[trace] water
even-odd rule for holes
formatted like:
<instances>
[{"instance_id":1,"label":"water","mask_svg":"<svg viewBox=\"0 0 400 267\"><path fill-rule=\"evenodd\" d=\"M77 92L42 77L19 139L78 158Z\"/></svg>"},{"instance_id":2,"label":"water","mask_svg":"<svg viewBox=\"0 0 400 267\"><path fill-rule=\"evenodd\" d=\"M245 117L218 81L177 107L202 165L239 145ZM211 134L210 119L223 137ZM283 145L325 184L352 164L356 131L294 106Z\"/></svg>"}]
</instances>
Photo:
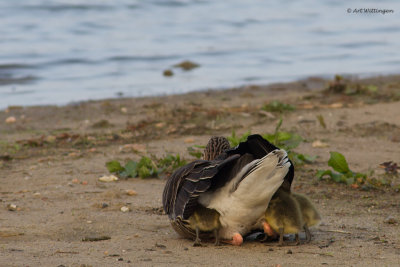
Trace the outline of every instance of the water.
<instances>
[{"instance_id":1,"label":"water","mask_svg":"<svg viewBox=\"0 0 400 267\"><path fill-rule=\"evenodd\" d=\"M365 75L398 73L400 64L400 1L395 0L379 1L290 1L232 0L228 1L198 0L52 0L0 0L0 109L13 105L64 104L76 101L123 96L163 95L198 90L293 80L309 76L331 76L335 73ZM174 69L174 77L163 77L162 71L184 60L191 60L202 66L189 72ZM384 14L347 14L347 8L376 8L393 9L394 13Z\"/></svg>"}]
</instances>

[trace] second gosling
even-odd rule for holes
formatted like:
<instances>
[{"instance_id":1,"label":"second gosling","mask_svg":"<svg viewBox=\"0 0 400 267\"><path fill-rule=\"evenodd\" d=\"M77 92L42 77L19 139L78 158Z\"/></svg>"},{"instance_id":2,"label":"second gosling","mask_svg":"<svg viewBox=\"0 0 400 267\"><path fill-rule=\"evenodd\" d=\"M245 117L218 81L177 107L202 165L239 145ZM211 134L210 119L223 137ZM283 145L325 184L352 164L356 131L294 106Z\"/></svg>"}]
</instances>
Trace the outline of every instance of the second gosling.
<instances>
[{"instance_id":1,"label":"second gosling","mask_svg":"<svg viewBox=\"0 0 400 267\"><path fill-rule=\"evenodd\" d=\"M303 228L306 234L306 241L309 242L311 241L311 234L309 228L310 227L314 226L320 223L321 219L321 217L319 213L309 198L304 195L292 192L292 195L294 199L298 202L301 212L303 219Z\"/></svg>"},{"instance_id":2,"label":"second gosling","mask_svg":"<svg viewBox=\"0 0 400 267\"><path fill-rule=\"evenodd\" d=\"M200 235L200 231L205 232L213 232L215 239L215 246L219 246L219 230L221 226L219 219L220 215L217 211L213 209L209 209L199 205L195 212L189 217L188 222L191 229L195 230L196 234L196 238L193 246L201 246L201 241L199 235Z\"/></svg>"},{"instance_id":3,"label":"second gosling","mask_svg":"<svg viewBox=\"0 0 400 267\"><path fill-rule=\"evenodd\" d=\"M277 189L279 190L273 196L265 213L265 219L272 229L280 235L279 240L279 245L282 246L283 244L283 234L296 234L296 246L300 243L298 234L301 230L304 224L302 218L300 207L296 199L291 196L290 192L287 192L281 189Z\"/></svg>"}]
</instances>

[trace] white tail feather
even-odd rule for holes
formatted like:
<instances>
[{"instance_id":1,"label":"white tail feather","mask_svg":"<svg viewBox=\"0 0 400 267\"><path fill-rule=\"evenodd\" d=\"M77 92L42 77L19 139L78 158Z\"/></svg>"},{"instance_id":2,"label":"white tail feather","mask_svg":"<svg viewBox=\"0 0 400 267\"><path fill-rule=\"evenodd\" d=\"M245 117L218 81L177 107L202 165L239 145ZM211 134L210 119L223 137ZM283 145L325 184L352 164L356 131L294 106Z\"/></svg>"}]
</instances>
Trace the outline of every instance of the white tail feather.
<instances>
[{"instance_id":1,"label":"white tail feather","mask_svg":"<svg viewBox=\"0 0 400 267\"><path fill-rule=\"evenodd\" d=\"M200 203L206 207L216 209L221 215L220 220L223 227L222 232L222 236L228 237L235 232L245 234L249 229L264 213L272 196L283 182L284 178L289 170L290 164L287 158L287 153L283 150L274 150L263 158L255 160L246 165L230 182L215 192L201 195L199 199Z\"/></svg>"}]
</instances>

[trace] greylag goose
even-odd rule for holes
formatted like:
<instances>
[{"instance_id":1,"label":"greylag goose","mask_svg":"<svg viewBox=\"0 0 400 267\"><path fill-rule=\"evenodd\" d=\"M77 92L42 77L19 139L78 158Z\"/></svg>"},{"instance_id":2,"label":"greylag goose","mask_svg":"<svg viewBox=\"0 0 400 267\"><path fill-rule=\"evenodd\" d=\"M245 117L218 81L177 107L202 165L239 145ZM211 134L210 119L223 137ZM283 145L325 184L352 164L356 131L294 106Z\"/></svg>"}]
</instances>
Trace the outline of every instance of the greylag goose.
<instances>
[{"instance_id":1,"label":"greylag goose","mask_svg":"<svg viewBox=\"0 0 400 267\"><path fill-rule=\"evenodd\" d=\"M311 234L309 228L310 227L314 226L319 224L321 220L321 217L318 211L313 204L309 198L304 195L292 192L292 196L295 198L299 205L303 219L303 228L306 234L306 241L309 242L311 241Z\"/></svg>"},{"instance_id":2,"label":"greylag goose","mask_svg":"<svg viewBox=\"0 0 400 267\"><path fill-rule=\"evenodd\" d=\"M298 203L291 193L279 188L272 198L265 213L265 220L271 227L275 232L279 233L279 245L282 246L283 244L283 234L296 234L296 245L300 244L299 243L299 236L298 234L301 230L303 226L303 222L300 207Z\"/></svg>"},{"instance_id":3,"label":"greylag goose","mask_svg":"<svg viewBox=\"0 0 400 267\"><path fill-rule=\"evenodd\" d=\"M220 216L219 220L221 224L219 231L219 236L234 245L240 245L243 241L243 236L253 229L260 228L266 210L271 197L280 186L289 191L294 174L294 169L285 151L279 149L258 135L250 135L246 141L240 143L237 147L225 150L227 142L226 138L216 137L211 139L205 150L204 160L196 160L176 170L169 178L165 186L163 194L163 207L171 222L173 228L184 237L195 238L195 233L188 220L200 205L206 208L216 210ZM203 232L201 235L207 237Z\"/></svg>"}]
</instances>

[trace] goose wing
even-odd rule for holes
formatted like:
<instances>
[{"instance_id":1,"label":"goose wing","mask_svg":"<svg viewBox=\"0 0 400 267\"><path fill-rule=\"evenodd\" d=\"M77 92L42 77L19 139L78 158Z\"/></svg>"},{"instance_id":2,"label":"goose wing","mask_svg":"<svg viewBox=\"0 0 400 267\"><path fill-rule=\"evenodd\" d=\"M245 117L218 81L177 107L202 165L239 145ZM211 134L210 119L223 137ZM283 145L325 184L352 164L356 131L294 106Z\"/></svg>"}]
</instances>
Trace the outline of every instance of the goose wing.
<instances>
[{"instance_id":1,"label":"goose wing","mask_svg":"<svg viewBox=\"0 0 400 267\"><path fill-rule=\"evenodd\" d=\"M224 169L233 164L241 156L237 154L231 154L212 161L198 160L192 162L180 168L173 173L168 180L164 189L163 196L163 205L164 211L168 214L170 219L175 220L179 217L182 219L187 219L192 215L198 204L198 199L201 194L209 190L213 182L214 177Z\"/></svg>"}]
</instances>

